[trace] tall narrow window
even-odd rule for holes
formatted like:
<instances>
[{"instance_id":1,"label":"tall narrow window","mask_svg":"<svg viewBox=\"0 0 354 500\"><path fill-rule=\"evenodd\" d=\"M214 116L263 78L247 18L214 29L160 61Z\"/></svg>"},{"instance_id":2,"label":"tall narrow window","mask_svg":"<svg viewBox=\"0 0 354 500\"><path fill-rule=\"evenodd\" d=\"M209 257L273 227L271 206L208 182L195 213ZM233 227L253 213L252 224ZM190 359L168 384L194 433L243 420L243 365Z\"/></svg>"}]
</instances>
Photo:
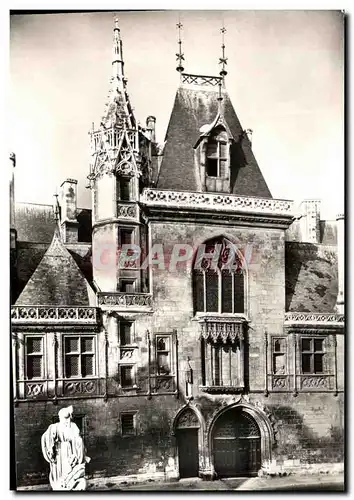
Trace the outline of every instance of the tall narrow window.
<instances>
[{"instance_id":1,"label":"tall narrow window","mask_svg":"<svg viewBox=\"0 0 354 500\"><path fill-rule=\"evenodd\" d=\"M286 374L286 349L285 338L273 338L273 374Z\"/></svg>"},{"instance_id":2,"label":"tall narrow window","mask_svg":"<svg viewBox=\"0 0 354 500\"><path fill-rule=\"evenodd\" d=\"M43 337L37 337L27 336L26 339L26 375L27 379L38 379L43 378Z\"/></svg>"},{"instance_id":3,"label":"tall narrow window","mask_svg":"<svg viewBox=\"0 0 354 500\"><path fill-rule=\"evenodd\" d=\"M158 375L171 375L171 336L156 336L156 349L157 367L157 371Z\"/></svg>"},{"instance_id":4,"label":"tall narrow window","mask_svg":"<svg viewBox=\"0 0 354 500\"><path fill-rule=\"evenodd\" d=\"M120 196L120 200L124 201L128 201L131 199L131 195L130 191L131 185L130 179L122 177L123 178L119 178L119 186Z\"/></svg>"},{"instance_id":5,"label":"tall narrow window","mask_svg":"<svg viewBox=\"0 0 354 500\"><path fill-rule=\"evenodd\" d=\"M94 337L90 336L64 337L65 368L65 378L73 378L77 377L81 378L90 377L95 375L95 352Z\"/></svg>"},{"instance_id":6,"label":"tall narrow window","mask_svg":"<svg viewBox=\"0 0 354 500\"><path fill-rule=\"evenodd\" d=\"M120 344L121 346L132 345L133 343L133 324L130 322L120 322L119 326L120 332Z\"/></svg>"},{"instance_id":7,"label":"tall narrow window","mask_svg":"<svg viewBox=\"0 0 354 500\"><path fill-rule=\"evenodd\" d=\"M225 177L227 174L227 167L228 153L227 136L226 131L221 127L217 127L211 135L208 141L207 146L207 175L210 177Z\"/></svg>"},{"instance_id":8,"label":"tall narrow window","mask_svg":"<svg viewBox=\"0 0 354 500\"><path fill-rule=\"evenodd\" d=\"M325 358L324 339L322 338L301 338L301 349L302 373L305 374L311 373L316 374L324 373L324 356Z\"/></svg>"},{"instance_id":9,"label":"tall narrow window","mask_svg":"<svg viewBox=\"0 0 354 500\"><path fill-rule=\"evenodd\" d=\"M218 312L219 292L219 273L215 271L211 270L207 270L206 275L206 312Z\"/></svg>"}]
</instances>

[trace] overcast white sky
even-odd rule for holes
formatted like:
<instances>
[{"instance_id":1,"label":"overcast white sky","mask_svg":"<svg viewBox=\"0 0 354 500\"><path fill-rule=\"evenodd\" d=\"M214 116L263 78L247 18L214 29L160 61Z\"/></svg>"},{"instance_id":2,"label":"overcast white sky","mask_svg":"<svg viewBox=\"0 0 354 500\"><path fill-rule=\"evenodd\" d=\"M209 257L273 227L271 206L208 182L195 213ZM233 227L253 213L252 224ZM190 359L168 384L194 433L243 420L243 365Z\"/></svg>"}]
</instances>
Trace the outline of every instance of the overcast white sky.
<instances>
[{"instance_id":1,"label":"overcast white sky","mask_svg":"<svg viewBox=\"0 0 354 500\"><path fill-rule=\"evenodd\" d=\"M226 85L242 126L253 129L253 150L274 198L300 199L322 198L322 218L332 218L344 209L344 98L343 15L337 11L199 11L181 11L186 72L217 75L220 50L220 28L224 20L226 28L226 54L228 58ZM90 193L86 187L89 167L89 131L92 121L98 123L104 109L111 71L111 53L114 13L12 15L10 27L11 114L10 147L16 154L16 200L50 204L56 188L67 176L79 180L79 206L90 207ZM163 141L179 80L176 65L178 11L154 12L118 12L120 23L129 95L137 118L143 125L147 116L151 114L157 117L157 140Z\"/></svg>"}]
</instances>

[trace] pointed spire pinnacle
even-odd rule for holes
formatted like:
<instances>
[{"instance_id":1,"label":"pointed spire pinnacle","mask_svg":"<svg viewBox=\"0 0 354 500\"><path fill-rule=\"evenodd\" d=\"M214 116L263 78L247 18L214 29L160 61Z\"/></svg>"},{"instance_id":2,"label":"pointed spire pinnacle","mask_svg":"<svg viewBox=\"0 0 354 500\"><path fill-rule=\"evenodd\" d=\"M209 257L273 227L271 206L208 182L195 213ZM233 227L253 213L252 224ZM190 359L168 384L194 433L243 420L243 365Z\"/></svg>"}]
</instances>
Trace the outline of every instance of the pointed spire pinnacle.
<instances>
[{"instance_id":1,"label":"pointed spire pinnacle","mask_svg":"<svg viewBox=\"0 0 354 500\"><path fill-rule=\"evenodd\" d=\"M57 192L52 196L55 198L53 206L55 223L55 228L54 232L53 239L59 239L59 241L63 241L61 239L60 217L60 206L58 200L58 196Z\"/></svg>"},{"instance_id":2,"label":"pointed spire pinnacle","mask_svg":"<svg viewBox=\"0 0 354 500\"><path fill-rule=\"evenodd\" d=\"M179 51L176 55L176 56L178 63L176 70L181 73L184 71L184 67L182 65L182 61L184 61L184 54L182 53L182 49L181 30L183 29L183 25L179 20L178 24L176 26L178 30L178 39Z\"/></svg>"},{"instance_id":3,"label":"pointed spire pinnacle","mask_svg":"<svg viewBox=\"0 0 354 500\"><path fill-rule=\"evenodd\" d=\"M219 58L219 64L223 65L222 66L220 73L220 75L224 78L227 74L225 67L227 64L227 59L225 56L225 43L224 36L226 32L227 31L225 27L223 26L220 31L222 35L222 43L221 47L222 51L222 56L223 57Z\"/></svg>"},{"instance_id":4,"label":"pointed spire pinnacle","mask_svg":"<svg viewBox=\"0 0 354 500\"><path fill-rule=\"evenodd\" d=\"M112 60L112 67L113 77L117 77L120 79L124 79L124 66L122 46L122 41L120 35L120 30L119 25L118 18L115 19L115 24L113 32L113 37Z\"/></svg>"}]
</instances>

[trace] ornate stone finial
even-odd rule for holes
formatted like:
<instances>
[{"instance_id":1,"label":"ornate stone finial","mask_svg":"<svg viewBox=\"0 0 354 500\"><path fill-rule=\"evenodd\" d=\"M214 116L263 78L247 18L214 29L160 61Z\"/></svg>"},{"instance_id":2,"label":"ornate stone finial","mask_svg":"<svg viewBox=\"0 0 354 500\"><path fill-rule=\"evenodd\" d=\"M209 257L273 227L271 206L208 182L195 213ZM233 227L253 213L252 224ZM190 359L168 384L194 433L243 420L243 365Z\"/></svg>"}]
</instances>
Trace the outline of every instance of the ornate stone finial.
<instances>
[{"instance_id":1,"label":"ornate stone finial","mask_svg":"<svg viewBox=\"0 0 354 500\"><path fill-rule=\"evenodd\" d=\"M14 152L11 152L9 155L9 159L13 162L13 166L17 165L16 164L16 156Z\"/></svg>"},{"instance_id":2,"label":"ornate stone finial","mask_svg":"<svg viewBox=\"0 0 354 500\"><path fill-rule=\"evenodd\" d=\"M123 69L124 65L122 49L122 43L120 35L120 30L118 22L118 18L116 18L113 33L112 61L112 69L113 73L112 78L117 77L122 80L124 77L124 71Z\"/></svg>"},{"instance_id":3,"label":"ornate stone finial","mask_svg":"<svg viewBox=\"0 0 354 500\"><path fill-rule=\"evenodd\" d=\"M60 216L59 211L58 194L56 193L53 195L55 199L54 204L54 216L56 224L60 224L59 223Z\"/></svg>"},{"instance_id":4,"label":"ornate stone finial","mask_svg":"<svg viewBox=\"0 0 354 500\"><path fill-rule=\"evenodd\" d=\"M252 145L252 140L253 130L251 129L246 129L244 130L244 134L248 139L249 141Z\"/></svg>"},{"instance_id":5,"label":"ornate stone finial","mask_svg":"<svg viewBox=\"0 0 354 500\"><path fill-rule=\"evenodd\" d=\"M176 24L178 31L178 37L179 51L176 55L176 56L178 63L176 70L181 73L184 71L184 67L182 65L182 61L184 61L184 55L182 52L182 48L181 31L183 28L183 24L179 21L177 25Z\"/></svg>"},{"instance_id":6,"label":"ornate stone finial","mask_svg":"<svg viewBox=\"0 0 354 500\"><path fill-rule=\"evenodd\" d=\"M222 35L222 46L221 44L222 52L222 56L223 57L219 58L219 64L223 65L222 66L220 73L220 75L224 78L227 74L225 67L227 63L227 59L225 56L225 49L224 36L226 32L226 28L223 26L220 31Z\"/></svg>"}]
</instances>

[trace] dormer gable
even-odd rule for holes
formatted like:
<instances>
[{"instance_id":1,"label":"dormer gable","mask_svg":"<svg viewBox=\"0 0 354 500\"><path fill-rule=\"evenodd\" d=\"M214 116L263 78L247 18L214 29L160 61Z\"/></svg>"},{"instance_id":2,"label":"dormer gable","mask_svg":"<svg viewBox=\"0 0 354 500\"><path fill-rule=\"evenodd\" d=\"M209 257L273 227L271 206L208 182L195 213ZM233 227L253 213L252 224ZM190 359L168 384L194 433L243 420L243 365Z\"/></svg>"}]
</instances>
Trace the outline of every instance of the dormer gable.
<instances>
[{"instance_id":1,"label":"dormer gable","mask_svg":"<svg viewBox=\"0 0 354 500\"><path fill-rule=\"evenodd\" d=\"M198 167L202 190L215 192L216 191L229 193L231 189L230 181L231 177L230 169L231 161L230 163L231 146L234 140L232 133L221 113L219 113L211 124L206 124L200 127L200 135L194 147L195 155L195 163Z\"/></svg>"}]
</instances>

